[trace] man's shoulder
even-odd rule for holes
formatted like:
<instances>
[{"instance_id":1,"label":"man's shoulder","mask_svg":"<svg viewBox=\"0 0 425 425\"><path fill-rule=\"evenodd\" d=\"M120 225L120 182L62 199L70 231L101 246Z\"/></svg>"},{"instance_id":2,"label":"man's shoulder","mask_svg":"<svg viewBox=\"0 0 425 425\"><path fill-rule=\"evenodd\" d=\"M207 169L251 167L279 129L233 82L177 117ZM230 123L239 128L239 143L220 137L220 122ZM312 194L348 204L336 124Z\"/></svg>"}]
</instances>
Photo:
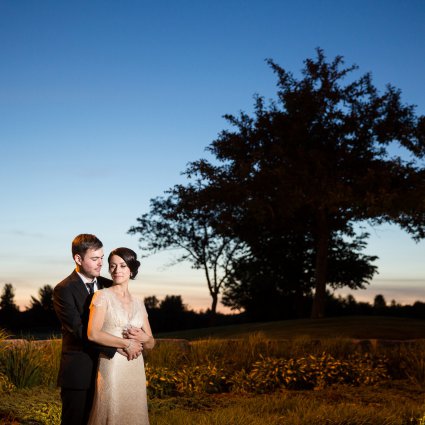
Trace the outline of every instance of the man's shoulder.
<instances>
[{"instance_id":1,"label":"man's shoulder","mask_svg":"<svg viewBox=\"0 0 425 425\"><path fill-rule=\"evenodd\" d=\"M74 270L72 273L57 284L54 289L57 290L57 289L69 287L69 286L74 284L80 282L80 279L78 275Z\"/></svg>"},{"instance_id":2,"label":"man's shoulder","mask_svg":"<svg viewBox=\"0 0 425 425\"><path fill-rule=\"evenodd\" d=\"M104 288L108 288L112 286L112 280L101 276L97 277L97 278L99 289Z\"/></svg>"}]
</instances>

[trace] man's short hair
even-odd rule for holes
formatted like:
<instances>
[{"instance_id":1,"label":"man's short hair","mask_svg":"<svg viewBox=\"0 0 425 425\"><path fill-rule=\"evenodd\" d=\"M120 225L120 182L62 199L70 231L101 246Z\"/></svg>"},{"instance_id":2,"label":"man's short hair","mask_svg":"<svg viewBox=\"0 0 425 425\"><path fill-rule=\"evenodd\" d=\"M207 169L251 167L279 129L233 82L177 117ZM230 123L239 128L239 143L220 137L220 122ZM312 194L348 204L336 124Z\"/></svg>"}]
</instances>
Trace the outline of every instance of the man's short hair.
<instances>
[{"instance_id":1,"label":"man's short hair","mask_svg":"<svg viewBox=\"0 0 425 425\"><path fill-rule=\"evenodd\" d=\"M72 254L73 258L78 254L83 258L88 249L98 250L103 247L102 243L95 235L89 234L81 234L76 236L72 242Z\"/></svg>"}]
</instances>

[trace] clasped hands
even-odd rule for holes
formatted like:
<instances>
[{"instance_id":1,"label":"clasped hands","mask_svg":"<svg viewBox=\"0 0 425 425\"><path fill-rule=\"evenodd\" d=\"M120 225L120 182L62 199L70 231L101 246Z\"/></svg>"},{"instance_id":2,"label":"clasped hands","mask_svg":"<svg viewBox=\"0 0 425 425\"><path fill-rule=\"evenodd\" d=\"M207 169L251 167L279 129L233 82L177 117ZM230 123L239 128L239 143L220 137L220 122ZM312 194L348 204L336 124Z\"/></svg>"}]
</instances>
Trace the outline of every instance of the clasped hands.
<instances>
[{"instance_id":1,"label":"clasped hands","mask_svg":"<svg viewBox=\"0 0 425 425\"><path fill-rule=\"evenodd\" d=\"M118 353L125 356L129 361L138 358L142 354L143 348L143 344L148 342L152 339L149 335L140 328L132 327L128 327L123 332L123 337L129 340L129 346L124 349L117 349Z\"/></svg>"}]
</instances>

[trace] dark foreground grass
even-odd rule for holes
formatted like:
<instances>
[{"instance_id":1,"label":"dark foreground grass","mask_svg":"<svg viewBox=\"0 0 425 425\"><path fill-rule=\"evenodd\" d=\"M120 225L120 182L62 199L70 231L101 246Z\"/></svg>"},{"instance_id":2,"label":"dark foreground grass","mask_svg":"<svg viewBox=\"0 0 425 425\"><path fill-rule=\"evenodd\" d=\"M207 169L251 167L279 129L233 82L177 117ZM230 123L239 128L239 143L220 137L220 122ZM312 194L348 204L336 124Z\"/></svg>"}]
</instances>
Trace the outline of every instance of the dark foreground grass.
<instances>
[{"instance_id":1,"label":"dark foreground grass","mask_svg":"<svg viewBox=\"0 0 425 425\"><path fill-rule=\"evenodd\" d=\"M61 405L59 391L57 388L52 389L42 386L29 389L22 389L16 390L8 394L4 393L0 393L0 425L16 425L20 424L31 425L39 424L52 425L60 424L60 415Z\"/></svg>"},{"instance_id":2,"label":"dark foreground grass","mask_svg":"<svg viewBox=\"0 0 425 425\"><path fill-rule=\"evenodd\" d=\"M421 419L424 413L424 403L425 391L413 386L406 381L391 381L372 387L359 387L337 386L317 391L283 391L265 395L239 395L235 394L199 395L191 397L174 397L150 400L149 405L151 425L273 425L416 425L422 424ZM19 390L10 395L0 395L0 424L29 425L41 424L52 425L59 424L60 401L58 389L35 388L30 390Z\"/></svg>"},{"instance_id":3,"label":"dark foreground grass","mask_svg":"<svg viewBox=\"0 0 425 425\"><path fill-rule=\"evenodd\" d=\"M151 402L151 425L229 425L245 424L256 425L321 425L325 424L344 425L408 425L420 424L424 409L424 392L403 381L374 387L349 387L339 386L317 391L284 391L262 396L220 395L199 398L155 400Z\"/></svg>"},{"instance_id":4,"label":"dark foreground grass","mask_svg":"<svg viewBox=\"0 0 425 425\"><path fill-rule=\"evenodd\" d=\"M380 316L346 316L313 320L309 319L288 320L271 322L253 323L197 329L167 333L155 335L159 338L181 338L190 340L203 339L211 337L217 339L246 338L253 333L260 332L270 339L292 339L302 337L317 339L330 338L375 339L398 340L425 339L425 320Z\"/></svg>"}]
</instances>

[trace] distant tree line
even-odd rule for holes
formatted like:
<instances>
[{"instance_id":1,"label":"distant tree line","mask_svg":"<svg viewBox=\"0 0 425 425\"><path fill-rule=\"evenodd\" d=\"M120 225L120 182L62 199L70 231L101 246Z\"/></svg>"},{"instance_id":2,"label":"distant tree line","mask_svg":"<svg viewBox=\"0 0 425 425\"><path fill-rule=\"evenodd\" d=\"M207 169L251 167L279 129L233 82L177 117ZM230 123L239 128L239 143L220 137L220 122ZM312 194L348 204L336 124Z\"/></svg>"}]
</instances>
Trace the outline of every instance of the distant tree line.
<instances>
[{"instance_id":1,"label":"distant tree line","mask_svg":"<svg viewBox=\"0 0 425 425\"><path fill-rule=\"evenodd\" d=\"M47 284L38 290L38 297L31 296L29 305L24 311L20 311L15 300L15 291L12 284L6 283L3 288L0 297L0 328L5 329L16 335L25 334L46 336L60 333L60 324L53 307L53 288ZM156 296L147 296L144 300L154 332L169 332L177 330L206 327L210 324L210 311L198 312L189 309L184 303L181 295L167 295L160 301ZM239 323L244 316L217 314L217 325Z\"/></svg>"},{"instance_id":2,"label":"distant tree line","mask_svg":"<svg viewBox=\"0 0 425 425\"><path fill-rule=\"evenodd\" d=\"M14 300L15 295L13 285L9 283L4 285L0 298L0 328L5 329L17 337L21 335L31 335L35 337L47 337L60 334L60 325L53 308L53 287L46 285L39 289L37 298L32 296L29 305L24 311L20 311ZM155 296L149 296L143 299L149 315L151 324L155 334L191 329L202 328L210 326L211 310L196 312L188 308L180 295L167 295L161 301ZM377 295L372 304L367 302L357 302L352 295L344 297L326 293L326 312L327 316L366 315L381 315L425 319L425 303L417 301L412 305L400 305L393 299L388 305L383 295ZM215 313L216 325L226 325L246 323L254 320L244 312L236 314L227 314ZM299 318L298 313L288 305L286 309L282 309L281 320ZM302 317L309 317L309 310L313 302L313 298L309 298L304 307L305 315Z\"/></svg>"},{"instance_id":3,"label":"distant tree line","mask_svg":"<svg viewBox=\"0 0 425 425\"><path fill-rule=\"evenodd\" d=\"M21 312L15 302L15 291L12 284L6 283L3 288L0 298L0 327L16 333L30 331L36 333L45 332L50 333L55 332L60 332L60 324L53 308L53 288L47 284L38 290L38 299L31 295L30 304L25 310Z\"/></svg>"}]
</instances>

